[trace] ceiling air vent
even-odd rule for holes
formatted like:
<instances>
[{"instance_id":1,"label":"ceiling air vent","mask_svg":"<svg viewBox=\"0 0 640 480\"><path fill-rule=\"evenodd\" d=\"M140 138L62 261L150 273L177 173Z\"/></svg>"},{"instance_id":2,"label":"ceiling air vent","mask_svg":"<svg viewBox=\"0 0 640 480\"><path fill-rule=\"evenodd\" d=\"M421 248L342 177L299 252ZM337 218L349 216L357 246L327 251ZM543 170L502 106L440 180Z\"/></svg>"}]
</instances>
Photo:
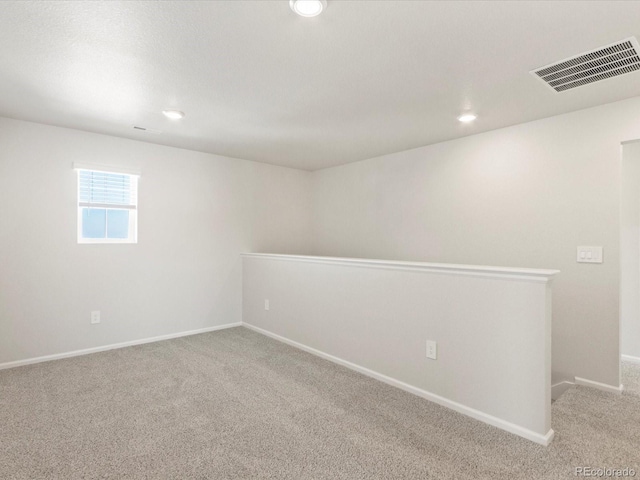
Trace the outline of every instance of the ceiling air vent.
<instances>
[{"instance_id":1,"label":"ceiling air vent","mask_svg":"<svg viewBox=\"0 0 640 480\"><path fill-rule=\"evenodd\" d=\"M566 59L562 61L531 71L533 75L541 80L556 92L561 92L592 83L640 70L640 47L634 36L622 41Z\"/></svg>"},{"instance_id":2,"label":"ceiling air vent","mask_svg":"<svg viewBox=\"0 0 640 480\"><path fill-rule=\"evenodd\" d=\"M162 133L160 130L143 127L134 125L133 128L134 130L141 131L148 133L154 134L158 134Z\"/></svg>"}]
</instances>

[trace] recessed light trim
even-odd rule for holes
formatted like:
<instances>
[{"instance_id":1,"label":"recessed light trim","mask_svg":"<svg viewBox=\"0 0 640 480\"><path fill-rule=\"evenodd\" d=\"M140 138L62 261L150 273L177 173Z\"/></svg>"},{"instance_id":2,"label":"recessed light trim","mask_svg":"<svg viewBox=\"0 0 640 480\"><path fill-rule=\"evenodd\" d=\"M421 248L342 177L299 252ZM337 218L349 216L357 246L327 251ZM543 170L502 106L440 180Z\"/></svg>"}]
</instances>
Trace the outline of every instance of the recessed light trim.
<instances>
[{"instance_id":1,"label":"recessed light trim","mask_svg":"<svg viewBox=\"0 0 640 480\"><path fill-rule=\"evenodd\" d=\"M469 123L477 119L477 115L471 113L467 113L462 115L461 115L457 118L460 122L465 123Z\"/></svg>"},{"instance_id":2,"label":"recessed light trim","mask_svg":"<svg viewBox=\"0 0 640 480\"><path fill-rule=\"evenodd\" d=\"M185 115L184 112L177 110L163 110L163 114L168 118L169 118L173 120L178 120L184 118Z\"/></svg>"},{"instance_id":3,"label":"recessed light trim","mask_svg":"<svg viewBox=\"0 0 640 480\"><path fill-rule=\"evenodd\" d=\"M290 0L289 3L292 10L297 14L304 17L313 17L319 15L326 9L327 5L327 0Z\"/></svg>"}]
</instances>

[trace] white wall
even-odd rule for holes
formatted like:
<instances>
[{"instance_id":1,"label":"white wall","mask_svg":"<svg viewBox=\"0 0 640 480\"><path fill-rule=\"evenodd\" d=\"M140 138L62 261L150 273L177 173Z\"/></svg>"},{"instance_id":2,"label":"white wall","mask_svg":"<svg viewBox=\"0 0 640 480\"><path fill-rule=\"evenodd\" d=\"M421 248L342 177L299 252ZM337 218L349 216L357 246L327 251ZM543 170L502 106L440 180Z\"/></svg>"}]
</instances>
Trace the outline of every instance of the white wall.
<instances>
[{"instance_id":1,"label":"white wall","mask_svg":"<svg viewBox=\"0 0 640 480\"><path fill-rule=\"evenodd\" d=\"M622 146L621 204L620 218L621 222L621 301L620 305L621 333L621 354L640 359L640 141L630 142Z\"/></svg>"},{"instance_id":2,"label":"white wall","mask_svg":"<svg viewBox=\"0 0 640 480\"><path fill-rule=\"evenodd\" d=\"M481 420L543 444L550 440L551 376L551 288L547 282L555 272L541 271L498 271L491 269L384 262L360 262L347 259L260 255L247 255L243 261L243 318L247 324L318 351L336 361L373 376ZM438 353L436 360L426 358L426 340L437 341ZM269 311L264 308L264 299L269 299Z\"/></svg>"},{"instance_id":3,"label":"white wall","mask_svg":"<svg viewBox=\"0 0 640 480\"><path fill-rule=\"evenodd\" d=\"M640 97L629 100L356 163L310 173L71 130L0 118L0 363L25 358L239 321L241 314L239 252L260 251L561 269L554 288L553 353L554 382L578 376L614 386L618 386L620 242L619 228L620 142L640 138ZM76 245L75 175L70 166L74 161L129 165L143 169L140 187L140 243L136 245ZM601 265L575 264L576 245L604 245L606 262ZM90 326L87 313L95 308L103 311L103 324Z\"/></svg>"},{"instance_id":4,"label":"white wall","mask_svg":"<svg viewBox=\"0 0 640 480\"><path fill-rule=\"evenodd\" d=\"M554 283L553 324L553 359L554 381L571 380L576 376L618 387L619 383L619 232L620 142L640 137L640 97L628 100L408 151L314 172L314 254L322 255L559 269L561 273ZM577 245L600 245L604 247L604 264L576 264Z\"/></svg>"},{"instance_id":5,"label":"white wall","mask_svg":"<svg viewBox=\"0 0 640 480\"><path fill-rule=\"evenodd\" d=\"M0 363L94 347L241 321L241 253L249 251L303 252L310 241L310 173L300 171L78 131L0 118ZM130 166L142 169L139 190L139 243L135 245L77 245L76 240L76 176L72 162ZM102 324L89 325L90 310L102 311Z\"/></svg>"}]
</instances>

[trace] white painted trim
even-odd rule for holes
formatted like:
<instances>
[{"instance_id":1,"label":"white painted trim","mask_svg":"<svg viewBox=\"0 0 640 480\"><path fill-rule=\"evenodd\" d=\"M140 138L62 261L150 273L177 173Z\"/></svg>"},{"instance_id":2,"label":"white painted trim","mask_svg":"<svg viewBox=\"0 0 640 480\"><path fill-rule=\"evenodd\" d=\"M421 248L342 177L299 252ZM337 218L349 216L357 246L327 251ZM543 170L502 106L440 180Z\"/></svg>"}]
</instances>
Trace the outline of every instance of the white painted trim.
<instances>
[{"instance_id":1,"label":"white painted trim","mask_svg":"<svg viewBox=\"0 0 640 480\"><path fill-rule=\"evenodd\" d=\"M243 322L243 326L264 335L337 364L355 371L428 400L485 423L545 446L550 444L554 435L552 428L544 435L535 432L453 401L374 371L297 342L255 326Z\"/></svg>"},{"instance_id":2,"label":"white painted trim","mask_svg":"<svg viewBox=\"0 0 640 480\"><path fill-rule=\"evenodd\" d=\"M79 350L15 361L0 364L0 370L13 368L21 366L61 359L84 355L133 346L167 340L225 329L242 326L241 322L228 324L188 331L152 337L119 343Z\"/></svg>"},{"instance_id":3,"label":"white painted trim","mask_svg":"<svg viewBox=\"0 0 640 480\"><path fill-rule=\"evenodd\" d=\"M551 281L553 276L559 273L559 270L532 269L522 268L449 264L398 261L355 258L291 255L256 253L244 253L240 256L253 258L279 260L338 265L344 265L375 268L416 271L432 273L451 274L531 281L545 283Z\"/></svg>"},{"instance_id":4,"label":"white painted trim","mask_svg":"<svg viewBox=\"0 0 640 480\"><path fill-rule=\"evenodd\" d=\"M551 386L551 397L554 401L561 397L564 392L576 384L574 382L566 381L561 381Z\"/></svg>"},{"instance_id":5,"label":"white painted trim","mask_svg":"<svg viewBox=\"0 0 640 480\"><path fill-rule=\"evenodd\" d=\"M139 169L126 166L116 166L97 164L73 162L73 169L78 170L100 171L101 172L120 174L126 174L141 177L141 170Z\"/></svg>"},{"instance_id":6,"label":"white painted trim","mask_svg":"<svg viewBox=\"0 0 640 480\"><path fill-rule=\"evenodd\" d=\"M586 379L579 377L575 377L575 384L577 385L589 387L612 393L621 394L624 388L622 384L617 387Z\"/></svg>"},{"instance_id":7,"label":"white painted trim","mask_svg":"<svg viewBox=\"0 0 640 480\"><path fill-rule=\"evenodd\" d=\"M624 362L640 365L640 357L637 357L623 354L622 356L621 354L621 360Z\"/></svg>"},{"instance_id":8,"label":"white painted trim","mask_svg":"<svg viewBox=\"0 0 640 480\"><path fill-rule=\"evenodd\" d=\"M127 167L114 165L102 165L94 163L87 163L73 162L73 170L92 170L96 172L117 173L121 173L128 175L134 175L138 177L142 175L142 171L138 168Z\"/></svg>"}]
</instances>

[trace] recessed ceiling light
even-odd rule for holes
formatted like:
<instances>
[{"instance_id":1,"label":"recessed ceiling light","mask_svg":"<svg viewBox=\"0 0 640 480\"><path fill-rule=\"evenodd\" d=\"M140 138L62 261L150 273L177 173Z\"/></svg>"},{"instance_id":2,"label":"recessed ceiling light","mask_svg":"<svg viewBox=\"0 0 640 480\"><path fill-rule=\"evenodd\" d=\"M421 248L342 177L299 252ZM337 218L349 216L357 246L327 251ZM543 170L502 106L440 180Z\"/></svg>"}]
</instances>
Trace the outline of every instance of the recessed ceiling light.
<instances>
[{"instance_id":1,"label":"recessed ceiling light","mask_svg":"<svg viewBox=\"0 0 640 480\"><path fill-rule=\"evenodd\" d=\"M305 17L313 17L318 15L323 12L327 5L326 0L290 0L290 6L293 11L299 15Z\"/></svg>"},{"instance_id":2,"label":"recessed ceiling light","mask_svg":"<svg viewBox=\"0 0 640 480\"><path fill-rule=\"evenodd\" d=\"M474 121L477 117L475 114L467 113L469 114L464 114L458 117L458 119L460 122L467 123Z\"/></svg>"},{"instance_id":3,"label":"recessed ceiling light","mask_svg":"<svg viewBox=\"0 0 640 480\"><path fill-rule=\"evenodd\" d=\"M167 117L171 119L176 120L184 118L185 115L184 112L176 110L163 110L163 114Z\"/></svg>"}]
</instances>

